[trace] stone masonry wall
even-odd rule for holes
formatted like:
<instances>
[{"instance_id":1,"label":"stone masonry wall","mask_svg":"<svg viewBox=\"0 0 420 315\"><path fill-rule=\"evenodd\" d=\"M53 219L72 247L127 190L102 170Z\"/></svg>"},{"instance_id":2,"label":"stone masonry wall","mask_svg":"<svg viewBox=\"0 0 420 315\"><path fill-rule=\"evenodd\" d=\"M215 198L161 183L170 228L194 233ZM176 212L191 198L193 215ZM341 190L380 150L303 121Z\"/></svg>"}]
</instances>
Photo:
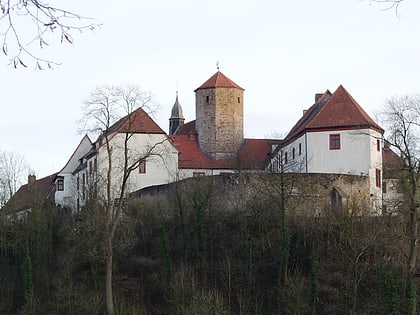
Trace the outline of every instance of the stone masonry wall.
<instances>
[{"instance_id":1,"label":"stone masonry wall","mask_svg":"<svg viewBox=\"0 0 420 315\"><path fill-rule=\"evenodd\" d=\"M201 149L215 158L219 158L234 157L237 153L243 141L243 91L235 88L215 88L211 89L202 89L196 91L196 127L198 134L199 142Z\"/></svg>"},{"instance_id":2,"label":"stone masonry wall","mask_svg":"<svg viewBox=\"0 0 420 315\"><path fill-rule=\"evenodd\" d=\"M213 197L220 202L220 207L240 212L263 207L278 210L282 196L286 199L286 211L288 215L307 216L339 216L372 214L369 203L369 181L367 176L331 174L282 174L264 173L255 174L244 173L240 174L212 176L186 179L176 183L147 188L135 193L135 197L153 196L160 199L165 197L172 198L174 187L181 187L183 194L188 195L193 190L207 189L211 184ZM337 194L339 198L337 203Z\"/></svg>"}]
</instances>

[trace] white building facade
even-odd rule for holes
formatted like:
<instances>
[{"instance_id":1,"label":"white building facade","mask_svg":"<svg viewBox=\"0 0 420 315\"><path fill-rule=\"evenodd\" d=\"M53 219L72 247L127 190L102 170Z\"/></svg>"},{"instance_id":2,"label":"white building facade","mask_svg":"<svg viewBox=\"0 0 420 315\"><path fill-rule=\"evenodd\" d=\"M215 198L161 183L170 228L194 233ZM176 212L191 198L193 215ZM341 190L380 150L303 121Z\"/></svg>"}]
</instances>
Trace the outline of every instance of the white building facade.
<instances>
[{"instance_id":1,"label":"white building facade","mask_svg":"<svg viewBox=\"0 0 420 315\"><path fill-rule=\"evenodd\" d=\"M328 91L323 94L319 94L314 105L305 112L303 116L292 129L287 136L283 145L279 146L275 155L271 161L270 167L273 172L318 173L335 174L344 174L364 176L369 177L370 187L370 201L372 210L379 213L382 205L382 145L383 129L371 119L344 88L340 86L333 94Z\"/></svg>"}]
</instances>

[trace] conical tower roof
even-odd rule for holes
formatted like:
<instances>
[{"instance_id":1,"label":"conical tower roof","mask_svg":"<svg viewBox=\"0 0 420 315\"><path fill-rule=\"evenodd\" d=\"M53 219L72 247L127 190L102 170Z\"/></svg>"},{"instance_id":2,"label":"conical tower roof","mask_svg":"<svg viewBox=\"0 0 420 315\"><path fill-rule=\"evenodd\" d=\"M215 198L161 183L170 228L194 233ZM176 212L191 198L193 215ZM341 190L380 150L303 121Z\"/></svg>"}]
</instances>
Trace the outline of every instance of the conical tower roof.
<instances>
[{"instance_id":1,"label":"conical tower roof","mask_svg":"<svg viewBox=\"0 0 420 315\"><path fill-rule=\"evenodd\" d=\"M180 103L179 104L178 96L178 92L176 92L176 99L174 104L172 108L171 115L170 119L184 119L182 107Z\"/></svg>"},{"instance_id":2,"label":"conical tower roof","mask_svg":"<svg viewBox=\"0 0 420 315\"><path fill-rule=\"evenodd\" d=\"M239 89L244 90L243 88L238 85L226 76L222 73L222 72L218 71L204 83L194 91L194 92L201 89L216 88L235 88Z\"/></svg>"}]
</instances>

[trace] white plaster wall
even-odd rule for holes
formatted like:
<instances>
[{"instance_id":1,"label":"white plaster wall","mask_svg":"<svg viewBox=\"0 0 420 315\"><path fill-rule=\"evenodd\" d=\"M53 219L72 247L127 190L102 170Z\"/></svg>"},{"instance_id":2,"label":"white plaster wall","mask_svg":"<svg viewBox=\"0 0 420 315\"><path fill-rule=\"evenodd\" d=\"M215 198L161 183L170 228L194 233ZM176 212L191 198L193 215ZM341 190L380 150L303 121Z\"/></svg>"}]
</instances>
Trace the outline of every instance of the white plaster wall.
<instances>
[{"instance_id":1,"label":"white plaster wall","mask_svg":"<svg viewBox=\"0 0 420 315\"><path fill-rule=\"evenodd\" d=\"M382 161L382 134L374 130L370 130L370 138L369 136L371 150L370 151L370 174L371 194L371 198L372 206L377 213L377 214L381 214L382 208L383 199L382 192L383 166ZM376 169L381 170L381 176L380 180L381 184L381 188L376 186ZM377 149L377 140L380 140L381 145L379 152Z\"/></svg>"},{"instance_id":2,"label":"white plaster wall","mask_svg":"<svg viewBox=\"0 0 420 315\"><path fill-rule=\"evenodd\" d=\"M371 138L369 129L364 129L360 130L345 130L333 131L307 132L308 164L308 172L313 173L334 173L341 174L366 175L370 174L371 164ZM330 134L340 134L340 141L341 145L339 150L330 150Z\"/></svg>"},{"instance_id":3,"label":"white plaster wall","mask_svg":"<svg viewBox=\"0 0 420 315\"><path fill-rule=\"evenodd\" d=\"M63 168L58 175L64 177L64 190L60 191L56 190L55 195L55 203L57 204L75 209L76 207L76 177L71 173L79 166L79 159L83 156L90 150L92 145L91 142L87 136L84 136L65 166Z\"/></svg>"},{"instance_id":4,"label":"white plaster wall","mask_svg":"<svg viewBox=\"0 0 420 315\"><path fill-rule=\"evenodd\" d=\"M302 134L302 136L296 139L296 140L282 148L281 151L272 161L276 167L275 170L277 172L281 171L279 166L282 162L283 170L285 172L291 172L304 173L307 171L306 148L306 136ZM287 151L287 165L285 162L285 154ZM301 146L301 154L299 154L299 143ZM293 160L293 149L295 149L295 157ZM282 161L277 161L281 155L282 157Z\"/></svg>"},{"instance_id":5,"label":"white plaster wall","mask_svg":"<svg viewBox=\"0 0 420 315\"><path fill-rule=\"evenodd\" d=\"M126 194L148 186L164 184L175 181L178 170L178 152L164 134L133 134L129 142L129 159L132 161L145 156L150 148L154 145L153 155L146 158L146 174L140 174L138 168L132 171L128 180ZM124 165L124 134L117 134L110 142L112 149L112 178L113 184L112 191L115 199L119 197ZM98 163L98 193L105 194L106 190L106 174L108 166L108 161L105 143L99 150Z\"/></svg>"},{"instance_id":6,"label":"white plaster wall","mask_svg":"<svg viewBox=\"0 0 420 315\"><path fill-rule=\"evenodd\" d=\"M63 176L64 180L64 189L65 190L61 191L56 190L55 195L55 203L62 206L67 207L74 209L76 205L76 201L75 194L76 191L75 186L75 177L70 173L66 173L64 174L60 173L61 175L59 176Z\"/></svg>"}]
</instances>

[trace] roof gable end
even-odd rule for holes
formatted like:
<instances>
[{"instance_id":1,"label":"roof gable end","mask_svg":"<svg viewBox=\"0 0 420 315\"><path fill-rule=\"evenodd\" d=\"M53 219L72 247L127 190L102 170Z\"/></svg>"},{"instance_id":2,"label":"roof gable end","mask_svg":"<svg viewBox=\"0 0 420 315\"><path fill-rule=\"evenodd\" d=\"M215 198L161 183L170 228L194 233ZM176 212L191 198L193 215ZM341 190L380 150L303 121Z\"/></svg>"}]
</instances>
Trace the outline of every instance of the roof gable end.
<instances>
[{"instance_id":1,"label":"roof gable end","mask_svg":"<svg viewBox=\"0 0 420 315\"><path fill-rule=\"evenodd\" d=\"M307 129L329 128L366 127L373 128L383 132L383 130L363 109L354 99L342 85L340 85L328 100L306 126Z\"/></svg>"}]
</instances>

